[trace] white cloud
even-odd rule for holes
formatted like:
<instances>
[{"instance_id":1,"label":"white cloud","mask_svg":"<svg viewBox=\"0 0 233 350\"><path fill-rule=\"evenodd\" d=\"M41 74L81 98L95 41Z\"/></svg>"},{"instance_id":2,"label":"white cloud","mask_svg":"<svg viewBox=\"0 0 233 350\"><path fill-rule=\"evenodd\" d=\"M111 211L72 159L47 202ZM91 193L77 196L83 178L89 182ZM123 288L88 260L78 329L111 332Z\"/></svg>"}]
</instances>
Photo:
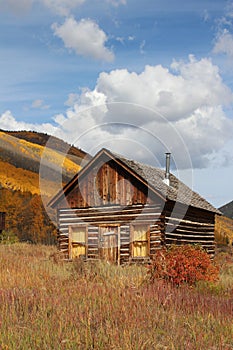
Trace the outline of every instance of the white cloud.
<instances>
[{"instance_id":1,"label":"white cloud","mask_svg":"<svg viewBox=\"0 0 233 350\"><path fill-rule=\"evenodd\" d=\"M45 104L43 100L39 99L35 100L34 100L31 105L31 108L38 109L43 109L41 110L49 109L50 107L50 106Z\"/></svg>"},{"instance_id":2,"label":"white cloud","mask_svg":"<svg viewBox=\"0 0 233 350\"><path fill-rule=\"evenodd\" d=\"M66 106L73 107L77 102L78 104L79 98L79 94L75 93L70 93L66 102L65 103Z\"/></svg>"},{"instance_id":3,"label":"white cloud","mask_svg":"<svg viewBox=\"0 0 233 350\"><path fill-rule=\"evenodd\" d=\"M191 55L188 63L180 62L175 62L171 65L172 71L160 65L154 66L146 66L143 72L139 74L134 72L130 72L125 69L111 71L110 73L101 73L98 79L96 89L107 96L107 100L109 103L118 101L142 105L159 111L170 121L182 119L187 117L195 110L201 106L217 106L223 103L227 104L232 102L232 92L223 83L217 67L208 59L203 59L197 62ZM175 70L175 74L173 74L172 70Z\"/></svg>"},{"instance_id":4,"label":"white cloud","mask_svg":"<svg viewBox=\"0 0 233 350\"><path fill-rule=\"evenodd\" d=\"M216 54L225 54L231 58L233 58L233 34L232 34L226 29L224 29L222 33L217 36L219 37L217 37L213 51Z\"/></svg>"},{"instance_id":5,"label":"white cloud","mask_svg":"<svg viewBox=\"0 0 233 350\"><path fill-rule=\"evenodd\" d=\"M117 7L120 5L126 5L127 1L125 0L107 0L107 3L109 3L114 6Z\"/></svg>"},{"instance_id":6,"label":"white cloud","mask_svg":"<svg viewBox=\"0 0 233 350\"><path fill-rule=\"evenodd\" d=\"M9 111L6 111L0 115L0 129L7 130L33 130L38 132L42 132L46 133L51 134L55 133L57 130L57 128L51 124L50 123L36 124L19 121L12 115L11 111L7 110Z\"/></svg>"},{"instance_id":7,"label":"white cloud","mask_svg":"<svg viewBox=\"0 0 233 350\"><path fill-rule=\"evenodd\" d=\"M56 14L63 16L69 16L73 10L79 7L88 0L2 0L0 3L0 11L4 10L15 13L24 13L30 10L34 2L35 3L42 3L45 7L49 9ZM126 0L104 0L109 4L117 7L121 5L126 5Z\"/></svg>"},{"instance_id":8,"label":"white cloud","mask_svg":"<svg viewBox=\"0 0 233 350\"><path fill-rule=\"evenodd\" d=\"M83 4L86 0L42 0L45 6L49 8L56 13L62 16L66 16L70 14L71 10L72 10L79 6Z\"/></svg>"},{"instance_id":9,"label":"white cloud","mask_svg":"<svg viewBox=\"0 0 233 350\"><path fill-rule=\"evenodd\" d=\"M230 18L233 18L233 2L231 1L229 1L226 6L226 16Z\"/></svg>"},{"instance_id":10,"label":"white cloud","mask_svg":"<svg viewBox=\"0 0 233 350\"><path fill-rule=\"evenodd\" d=\"M173 62L170 70L161 66L146 66L143 72L139 74L125 70L114 70L109 73L100 73L96 86L93 91L85 90L79 95L79 101L60 119L64 133L65 138L71 137L72 142L90 152L104 146L112 148L117 151L135 158L140 157L144 160L148 157L144 152L142 157L140 152L144 149L154 154L159 160L165 149L170 149L182 166L186 166L183 161L185 148L187 148L195 167L203 167L218 154L228 139L232 138L233 128L232 120L228 119L224 112L224 107L233 103L233 95L229 88L223 83L217 67L207 58L198 61L191 55L188 62Z\"/></svg>"},{"instance_id":11,"label":"white cloud","mask_svg":"<svg viewBox=\"0 0 233 350\"><path fill-rule=\"evenodd\" d=\"M123 37L116 37L116 41L120 42L123 46L124 44L125 38Z\"/></svg>"},{"instance_id":12,"label":"white cloud","mask_svg":"<svg viewBox=\"0 0 233 350\"><path fill-rule=\"evenodd\" d=\"M70 17L65 20L65 22L60 26L56 23L53 24L52 27L54 34L63 40L65 47L76 52L77 55L88 56L98 60L113 61L114 57L113 53L109 49L104 46L108 38L104 31L99 27L97 23L90 19L83 19L77 22L74 18Z\"/></svg>"},{"instance_id":13,"label":"white cloud","mask_svg":"<svg viewBox=\"0 0 233 350\"><path fill-rule=\"evenodd\" d=\"M106 147L135 159L154 163L158 166L164 162L164 152L170 150L175 158L178 169L190 167L190 158L195 168L209 166L210 162L216 165L232 162L232 158L222 156L224 147L232 138L233 130L233 121L224 113L224 108L233 104L233 93L222 81L218 68L208 58L197 60L191 55L188 62L173 62L169 70L161 65L153 66L148 66L140 73L130 72L125 69L101 73L93 90L83 89L80 94L74 93L69 95L67 103L69 107L65 114L58 114L54 119L57 125L57 130L52 124L36 125L17 122L10 112L4 113L0 118L0 128L7 129L28 129L46 132L57 136L91 153L95 153L102 147Z\"/></svg>"},{"instance_id":14,"label":"white cloud","mask_svg":"<svg viewBox=\"0 0 233 350\"><path fill-rule=\"evenodd\" d=\"M213 53L218 54L224 54L229 61L229 62L232 67L233 52L233 35L232 31L233 23L233 3L230 1L228 1L227 4L224 9L224 15L220 18L217 21L217 25L215 38L213 50Z\"/></svg>"}]
</instances>

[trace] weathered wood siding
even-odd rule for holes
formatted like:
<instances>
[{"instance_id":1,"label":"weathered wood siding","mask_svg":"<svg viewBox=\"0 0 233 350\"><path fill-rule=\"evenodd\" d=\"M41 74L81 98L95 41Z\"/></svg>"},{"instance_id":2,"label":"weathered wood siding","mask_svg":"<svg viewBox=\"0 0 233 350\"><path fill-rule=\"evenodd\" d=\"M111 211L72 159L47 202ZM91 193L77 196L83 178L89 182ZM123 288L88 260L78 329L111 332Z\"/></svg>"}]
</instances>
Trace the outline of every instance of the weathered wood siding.
<instances>
[{"instance_id":1,"label":"weathered wood siding","mask_svg":"<svg viewBox=\"0 0 233 350\"><path fill-rule=\"evenodd\" d=\"M210 212L200 209L192 207L187 208L182 205L176 205L176 208L173 212L174 207L174 203L168 202L166 206L165 215L165 232L163 238L166 246L173 244L198 244L202 246L210 255L213 255L215 251L215 240L214 235L215 221L215 217L214 213ZM181 215L181 213L185 213L185 215Z\"/></svg>"},{"instance_id":2,"label":"weathered wood siding","mask_svg":"<svg viewBox=\"0 0 233 350\"><path fill-rule=\"evenodd\" d=\"M136 206L124 207L116 207L86 208L72 209L60 208L58 215L59 217L59 227L60 227L58 240L59 244L59 250L63 253L65 258L68 258L68 242L69 226L80 225L86 225L88 230L87 251L87 259L94 259L100 257L99 234L100 227L104 225L119 225L118 251L119 255L118 259L120 264L129 262L131 258L131 245L130 228L132 224L148 224L150 228L150 256L155 254L156 250L160 248L161 244L161 233L164 226L163 219L161 212L162 209L160 205L134 205Z\"/></svg>"},{"instance_id":3,"label":"weathered wood siding","mask_svg":"<svg viewBox=\"0 0 233 350\"><path fill-rule=\"evenodd\" d=\"M141 184L139 181L129 174L123 169L117 166L112 160L100 166L95 166L86 174L84 178L81 178L78 185L68 194L66 198L71 208L101 207L109 204L114 205L131 205L153 203L153 201L146 185ZM59 208L64 207L65 201L60 201Z\"/></svg>"}]
</instances>

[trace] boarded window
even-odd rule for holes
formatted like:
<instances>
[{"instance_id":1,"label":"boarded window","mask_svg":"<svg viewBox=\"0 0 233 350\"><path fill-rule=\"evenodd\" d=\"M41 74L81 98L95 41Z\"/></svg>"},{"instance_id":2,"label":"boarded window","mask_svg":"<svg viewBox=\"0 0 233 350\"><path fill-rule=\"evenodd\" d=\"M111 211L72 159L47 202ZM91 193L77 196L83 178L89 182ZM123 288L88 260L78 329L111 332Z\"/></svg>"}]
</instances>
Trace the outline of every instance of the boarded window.
<instances>
[{"instance_id":1,"label":"boarded window","mask_svg":"<svg viewBox=\"0 0 233 350\"><path fill-rule=\"evenodd\" d=\"M80 257L86 256L86 250L87 234L87 230L86 226L70 226L69 229L69 258L72 259Z\"/></svg>"},{"instance_id":2,"label":"boarded window","mask_svg":"<svg viewBox=\"0 0 233 350\"><path fill-rule=\"evenodd\" d=\"M132 257L147 257L149 249L148 248L148 239L149 229L148 225L133 225L132 228Z\"/></svg>"}]
</instances>

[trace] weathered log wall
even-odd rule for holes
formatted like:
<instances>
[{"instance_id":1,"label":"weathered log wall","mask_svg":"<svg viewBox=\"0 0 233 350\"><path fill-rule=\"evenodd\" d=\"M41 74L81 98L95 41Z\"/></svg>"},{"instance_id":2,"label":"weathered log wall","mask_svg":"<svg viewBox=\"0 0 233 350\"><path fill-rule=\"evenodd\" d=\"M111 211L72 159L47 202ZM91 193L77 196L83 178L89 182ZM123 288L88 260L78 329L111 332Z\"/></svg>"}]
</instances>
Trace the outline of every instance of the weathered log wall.
<instances>
[{"instance_id":1,"label":"weathered log wall","mask_svg":"<svg viewBox=\"0 0 233 350\"><path fill-rule=\"evenodd\" d=\"M198 244L202 246L210 255L214 255L215 249L214 226L215 228L215 217L214 213L206 211L201 209L190 207L186 207L178 204L173 212L174 206L169 202L166 207L165 214L165 233L163 238L166 246L173 244Z\"/></svg>"},{"instance_id":2,"label":"weathered log wall","mask_svg":"<svg viewBox=\"0 0 233 350\"><path fill-rule=\"evenodd\" d=\"M161 207L157 205L151 206L136 205L124 208L118 207L106 207L98 208L68 209L64 208L59 210L59 235L58 239L59 245L59 250L63 253L65 258L68 258L68 242L69 226L81 225L85 224L88 228L87 255L87 258L92 259L99 258L99 228L103 225L119 225L119 261L120 264L129 262L131 257L130 246L131 241L130 232L130 226L133 224L148 224L150 227L150 255L155 254L156 250L160 248L161 244L161 232L164 226L163 220L163 216L161 216Z\"/></svg>"}]
</instances>

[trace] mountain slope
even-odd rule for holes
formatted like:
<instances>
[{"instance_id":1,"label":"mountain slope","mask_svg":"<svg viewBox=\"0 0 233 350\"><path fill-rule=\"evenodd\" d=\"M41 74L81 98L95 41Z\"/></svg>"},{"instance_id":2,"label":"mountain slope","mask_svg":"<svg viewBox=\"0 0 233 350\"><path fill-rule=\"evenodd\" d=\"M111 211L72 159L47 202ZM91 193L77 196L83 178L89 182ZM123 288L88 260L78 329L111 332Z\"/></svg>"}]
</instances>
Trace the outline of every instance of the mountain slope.
<instances>
[{"instance_id":1,"label":"mountain slope","mask_svg":"<svg viewBox=\"0 0 233 350\"><path fill-rule=\"evenodd\" d=\"M232 246L233 240L233 201L230 202L220 207L219 209L223 215L221 216L216 216L215 223L215 235L217 242L218 243L222 244L226 244L226 243L230 246Z\"/></svg>"},{"instance_id":2,"label":"mountain slope","mask_svg":"<svg viewBox=\"0 0 233 350\"><path fill-rule=\"evenodd\" d=\"M230 202L220 207L219 209L223 214L225 216L229 218L233 219L233 201Z\"/></svg>"},{"instance_id":3,"label":"mountain slope","mask_svg":"<svg viewBox=\"0 0 233 350\"><path fill-rule=\"evenodd\" d=\"M46 134L33 131L4 131L7 134L14 137L28 141L31 143L37 144L45 147L48 142L51 149L64 153L66 153L68 148L68 156L75 156L75 158L79 161L85 157L86 158L91 159L91 156L87 154L87 153L80 149L70 145L57 137ZM0 129L0 131L3 131L3 130Z\"/></svg>"},{"instance_id":4,"label":"mountain slope","mask_svg":"<svg viewBox=\"0 0 233 350\"><path fill-rule=\"evenodd\" d=\"M52 180L57 178L56 173L59 173L62 168L63 181L66 182L75 174L79 171L81 167L80 165L86 155L86 153L77 149L77 157L74 153L75 147L73 147L72 154L67 155L54 147L54 149L42 146L42 143L46 144L47 134L43 143L41 135L40 133L40 144L29 141L32 133L34 142L37 134L35 132L23 133L24 138L15 137L10 135L10 133L0 132L0 184L2 187L14 190L28 191L32 193L39 193L39 174L42 156L47 168L48 180L48 189L51 188ZM61 145L62 151L68 146L62 140L56 141L57 146Z\"/></svg>"},{"instance_id":5,"label":"mountain slope","mask_svg":"<svg viewBox=\"0 0 233 350\"><path fill-rule=\"evenodd\" d=\"M56 190L58 185L61 186L61 179L64 184L79 171L83 163L87 162L91 158L83 151L75 148L60 140L41 133L21 131L17 132L5 132L0 129L0 212L6 212L6 228L4 233L0 237L0 242L6 237L16 237L17 240L35 243L53 244L56 243L56 229L53 223L56 221L56 213L50 208L45 209L44 205ZM50 148L47 146L48 139Z\"/></svg>"}]
</instances>

